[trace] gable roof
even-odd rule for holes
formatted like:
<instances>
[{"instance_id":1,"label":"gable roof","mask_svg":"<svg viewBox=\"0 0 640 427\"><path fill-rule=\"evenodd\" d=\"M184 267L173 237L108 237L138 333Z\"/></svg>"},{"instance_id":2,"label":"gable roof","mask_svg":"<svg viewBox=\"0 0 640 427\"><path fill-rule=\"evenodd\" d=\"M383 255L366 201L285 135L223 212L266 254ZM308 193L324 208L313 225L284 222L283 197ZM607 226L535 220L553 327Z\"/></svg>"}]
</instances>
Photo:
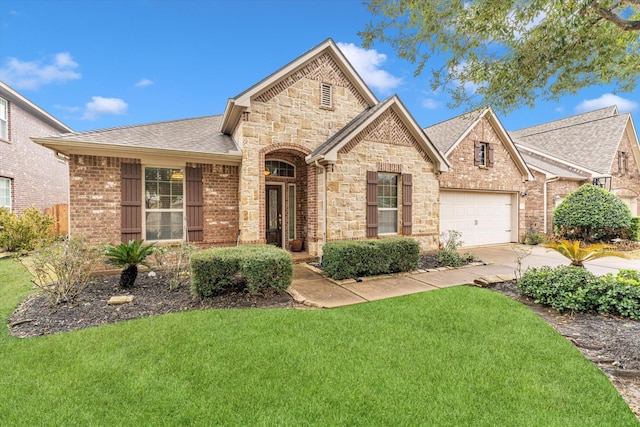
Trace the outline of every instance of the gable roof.
<instances>
[{"instance_id":1,"label":"gable roof","mask_svg":"<svg viewBox=\"0 0 640 427\"><path fill-rule=\"evenodd\" d=\"M60 132L71 132L73 130L20 94L5 83L0 80L0 97L4 98L10 102L16 103L23 109L55 129Z\"/></svg>"},{"instance_id":2,"label":"gable roof","mask_svg":"<svg viewBox=\"0 0 640 427\"><path fill-rule=\"evenodd\" d=\"M542 173L548 178L562 178L572 180L587 180L589 176L585 174L580 174L564 166L549 161L521 149L521 153L525 161L529 167Z\"/></svg>"},{"instance_id":3,"label":"gable roof","mask_svg":"<svg viewBox=\"0 0 640 427\"><path fill-rule=\"evenodd\" d=\"M241 159L241 152L232 137L222 134L219 130L221 115L196 118L114 128L44 137L32 138L34 142L66 155L75 154L124 156L135 153L142 153L148 155L169 155L173 157L190 158L196 161L203 158L216 159L233 163L239 163Z\"/></svg>"},{"instance_id":4,"label":"gable roof","mask_svg":"<svg viewBox=\"0 0 640 427\"><path fill-rule=\"evenodd\" d=\"M379 102L376 97L343 54L332 39L329 38L320 44L305 53L259 82L235 97L228 100L223 116L220 129L224 134L231 134L237 125L241 117L242 112L246 111L250 106L250 100L271 88L281 82L306 65L311 61L324 53L328 53L336 62L341 70L358 89L360 93L368 104L372 106Z\"/></svg>"},{"instance_id":5,"label":"gable roof","mask_svg":"<svg viewBox=\"0 0 640 427\"><path fill-rule=\"evenodd\" d=\"M368 126L385 111L389 109L393 109L403 121L420 146L429 156L435 162L435 171L445 171L449 170L450 165L425 134L400 100L397 95L393 95L385 100L362 112L312 152L306 159L307 163L317 161L336 162L338 151L348 143Z\"/></svg>"},{"instance_id":6,"label":"gable roof","mask_svg":"<svg viewBox=\"0 0 640 427\"><path fill-rule=\"evenodd\" d=\"M564 163L583 170L593 175L605 175L609 173L625 130L630 120L630 113L617 115L617 108L613 106L590 113L586 113L549 123L539 125L510 133L517 146L524 149L557 162Z\"/></svg>"},{"instance_id":7,"label":"gable roof","mask_svg":"<svg viewBox=\"0 0 640 427\"><path fill-rule=\"evenodd\" d=\"M590 122L596 120L617 115L618 115L618 111L617 106L613 105L592 111L544 123L509 132L513 138L529 136L534 134L546 132Z\"/></svg>"},{"instance_id":8,"label":"gable roof","mask_svg":"<svg viewBox=\"0 0 640 427\"><path fill-rule=\"evenodd\" d=\"M489 106L487 106L455 117L425 128L424 131L441 153L447 158L453 151L466 137L480 121L481 119L486 118L492 126L505 147L515 162L516 166L527 180L532 180L534 179L525 161L497 116Z\"/></svg>"}]
</instances>

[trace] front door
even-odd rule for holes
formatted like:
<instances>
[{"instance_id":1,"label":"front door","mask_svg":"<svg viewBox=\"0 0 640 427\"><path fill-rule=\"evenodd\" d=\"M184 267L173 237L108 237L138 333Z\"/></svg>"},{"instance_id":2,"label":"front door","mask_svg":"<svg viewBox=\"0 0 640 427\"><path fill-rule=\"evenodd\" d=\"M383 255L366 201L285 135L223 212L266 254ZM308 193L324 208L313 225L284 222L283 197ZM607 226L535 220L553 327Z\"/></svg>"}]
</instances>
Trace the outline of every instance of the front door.
<instances>
[{"instance_id":1,"label":"front door","mask_svg":"<svg viewBox=\"0 0 640 427\"><path fill-rule=\"evenodd\" d=\"M272 244L282 248L282 187L278 186L266 185L266 240L267 244Z\"/></svg>"}]
</instances>

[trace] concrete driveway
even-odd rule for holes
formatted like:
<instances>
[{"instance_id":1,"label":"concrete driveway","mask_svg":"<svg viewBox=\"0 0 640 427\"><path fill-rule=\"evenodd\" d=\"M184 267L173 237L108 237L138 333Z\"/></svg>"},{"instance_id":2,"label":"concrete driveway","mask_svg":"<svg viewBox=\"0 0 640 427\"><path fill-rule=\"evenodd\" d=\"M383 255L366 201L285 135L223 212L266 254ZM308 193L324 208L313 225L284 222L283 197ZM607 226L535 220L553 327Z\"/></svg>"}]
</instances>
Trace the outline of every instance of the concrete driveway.
<instances>
[{"instance_id":1,"label":"concrete driveway","mask_svg":"<svg viewBox=\"0 0 640 427\"><path fill-rule=\"evenodd\" d=\"M568 260L554 251L550 251L543 247L514 244L480 247L463 248L461 252L471 252L486 265L467 266L460 268L435 271L420 271L404 274L363 278L360 282L353 279L333 281L303 264L295 264L293 281L289 290L296 300L315 307L331 308L437 289L473 283L477 278L496 277L506 280L512 280L518 268L518 256L522 261L521 272L530 267L569 265ZM631 260L614 257L606 257L586 263L586 268L595 274L602 275L609 273L615 274L619 269L631 269L640 270L640 260Z\"/></svg>"}]
</instances>

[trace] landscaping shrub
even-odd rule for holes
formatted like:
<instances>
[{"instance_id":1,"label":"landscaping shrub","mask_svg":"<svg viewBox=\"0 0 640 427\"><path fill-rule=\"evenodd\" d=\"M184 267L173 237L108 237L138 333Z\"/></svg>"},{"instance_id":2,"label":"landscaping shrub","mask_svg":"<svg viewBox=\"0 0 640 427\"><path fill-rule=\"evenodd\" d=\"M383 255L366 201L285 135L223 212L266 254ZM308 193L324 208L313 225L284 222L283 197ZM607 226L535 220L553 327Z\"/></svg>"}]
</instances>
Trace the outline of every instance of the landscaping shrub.
<instances>
[{"instance_id":1,"label":"landscaping shrub","mask_svg":"<svg viewBox=\"0 0 640 427\"><path fill-rule=\"evenodd\" d=\"M588 242L609 240L615 238L625 238L632 226L632 215L627 205L618 197L601 187L589 184L585 184L565 198L559 206L554 210L553 217L554 230L560 238L566 238L572 240L582 240Z\"/></svg>"},{"instance_id":2,"label":"landscaping shrub","mask_svg":"<svg viewBox=\"0 0 640 427\"><path fill-rule=\"evenodd\" d=\"M127 243L121 243L117 245L109 245L105 251L106 259L106 263L112 265L123 268L120 277L119 284L121 288L130 288L134 286L138 271L138 265L142 265L146 267L150 268L147 258L152 254L155 248L155 243L143 247L144 239L140 240L132 240Z\"/></svg>"},{"instance_id":3,"label":"landscaping shrub","mask_svg":"<svg viewBox=\"0 0 640 427\"><path fill-rule=\"evenodd\" d=\"M516 285L520 293L533 299L537 303L551 306L561 312L569 310L578 311L596 311L600 313L618 315L640 320L640 273L630 270L622 270L615 276L609 274L599 277L582 268L574 266L562 266L554 268L546 266L539 268L532 268L525 272Z\"/></svg>"},{"instance_id":4,"label":"landscaping shrub","mask_svg":"<svg viewBox=\"0 0 640 427\"><path fill-rule=\"evenodd\" d=\"M187 242L182 242L178 245L170 245L156 246L153 252L154 260L153 269L162 272L169 284L170 290L175 290L184 282L189 278L190 270L190 258L195 249L194 245Z\"/></svg>"},{"instance_id":5,"label":"landscaping shrub","mask_svg":"<svg viewBox=\"0 0 640 427\"><path fill-rule=\"evenodd\" d=\"M551 242L544 246L548 248L556 251L571 261L571 265L581 267L583 267L585 262L600 258L612 256L624 258L628 258L625 253L615 250L615 246L603 243L585 245L578 241L571 242L567 240L562 240L558 242Z\"/></svg>"},{"instance_id":6,"label":"landscaping shrub","mask_svg":"<svg viewBox=\"0 0 640 427\"><path fill-rule=\"evenodd\" d=\"M417 268L419 257L419 244L412 239L406 238L397 238L393 239L368 240L360 241L339 241L327 243L323 248L323 267L329 276L337 280L353 277L376 275L396 272L409 271Z\"/></svg>"},{"instance_id":7,"label":"landscaping shrub","mask_svg":"<svg viewBox=\"0 0 640 427\"><path fill-rule=\"evenodd\" d=\"M527 233L525 237L525 244L530 245L538 245L546 242L546 236L542 233L541 233L534 229L530 229Z\"/></svg>"},{"instance_id":8,"label":"landscaping shrub","mask_svg":"<svg viewBox=\"0 0 640 427\"><path fill-rule=\"evenodd\" d=\"M271 245L244 245L235 247L210 249L194 252L191 256L191 288L193 293L201 297L208 297L220 294L227 291L242 279L246 280L246 286L252 294L265 290L273 290L277 292L281 292L287 289L291 282L293 270L290 253Z\"/></svg>"},{"instance_id":9,"label":"landscaping shrub","mask_svg":"<svg viewBox=\"0 0 640 427\"><path fill-rule=\"evenodd\" d=\"M18 258L23 265L35 273L34 285L43 293L50 304L56 305L62 302L70 301L86 288L89 283L92 274L101 260L101 254L99 250L77 239L71 239L60 242L56 242L33 252L29 258Z\"/></svg>"},{"instance_id":10,"label":"landscaping shrub","mask_svg":"<svg viewBox=\"0 0 640 427\"><path fill-rule=\"evenodd\" d=\"M632 217L632 221L631 226L629 229L629 239L635 241L640 241L640 217Z\"/></svg>"},{"instance_id":11,"label":"landscaping shrub","mask_svg":"<svg viewBox=\"0 0 640 427\"><path fill-rule=\"evenodd\" d=\"M461 233L455 230L448 230L440 234L440 248L438 252L438 262L443 265L452 267L456 267L464 264L464 258L457 251L459 247L461 247L464 242L460 239Z\"/></svg>"},{"instance_id":12,"label":"landscaping shrub","mask_svg":"<svg viewBox=\"0 0 640 427\"><path fill-rule=\"evenodd\" d=\"M26 251L26 252L34 250L40 244L45 245L53 241L54 235L52 227L54 222L52 218L44 214L34 207L26 208L20 216L4 207L0 207L0 247L12 252Z\"/></svg>"}]
</instances>

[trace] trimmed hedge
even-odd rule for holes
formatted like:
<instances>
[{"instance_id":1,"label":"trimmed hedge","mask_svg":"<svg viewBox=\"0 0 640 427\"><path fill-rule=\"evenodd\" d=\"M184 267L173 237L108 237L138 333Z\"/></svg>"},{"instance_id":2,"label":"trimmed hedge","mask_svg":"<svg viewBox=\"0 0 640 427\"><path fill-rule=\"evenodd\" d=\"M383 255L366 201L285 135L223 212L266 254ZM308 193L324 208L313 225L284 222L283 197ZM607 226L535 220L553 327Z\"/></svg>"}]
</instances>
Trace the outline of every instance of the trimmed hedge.
<instances>
[{"instance_id":1,"label":"trimmed hedge","mask_svg":"<svg viewBox=\"0 0 640 427\"><path fill-rule=\"evenodd\" d=\"M629 239L635 241L640 241L640 217L632 217L631 227L629 229Z\"/></svg>"},{"instance_id":2,"label":"trimmed hedge","mask_svg":"<svg viewBox=\"0 0 640 427\"><path fill-rule=\"evenodd\" d=\"M327 243L323 248L323 269L331 277L338 280L352 277L377 275L415 270L418 265L420 248L418 242L409 238L391 238L389 239L354 241L339 241Z\"/></svg>"},{"instance_id":3,"label":"trimmed hedge","mask_svg":"<svg viewBox=\"0 0 640 427\"><path fill-rule=\"evenodd\" d=\"M256 293L266 290L272 290L278 292L284 292L291 283L293 271L291 257L288 252L270 245L244 245L235 247L207 249L193 253L191 257L191 289L194 294L201 297L207 297L221 294L228 291L237 283L243 279L246 283L246 288L252 293Z\"/></svg>"},{"instance_id":4,"label":"trimmed hedge","mask_svg":"<svg viewBox=\"0 0 640 427\"><path fill-rule=\"evenodd\" d=\"M640 321L640 273L634 270L620 270L616 276L609 274L599 277L581 267L569 266L562 266L554 268L546 266L539 268L532 268L525 272L516 285L520 293L530 297L537 303L551 306L561 312L569 310L574 311L595 311L603 313L627 317Z\"/></svg>"},{"instance_id":5,"label":"trimmed hedge","mask_svg":"<svg viewBox=\"0 0 640 427\"><path fill-rule=\"evenodd\" d=\"M553 216L554 231L562 238L573 240L582 240L587 242L606 241L616 238L624 238L632 226L632 215L628 206L619 198L612 193L596 185L585 184L572 193L568 195L554 211Z\"/></svg>"}]
</instances>

